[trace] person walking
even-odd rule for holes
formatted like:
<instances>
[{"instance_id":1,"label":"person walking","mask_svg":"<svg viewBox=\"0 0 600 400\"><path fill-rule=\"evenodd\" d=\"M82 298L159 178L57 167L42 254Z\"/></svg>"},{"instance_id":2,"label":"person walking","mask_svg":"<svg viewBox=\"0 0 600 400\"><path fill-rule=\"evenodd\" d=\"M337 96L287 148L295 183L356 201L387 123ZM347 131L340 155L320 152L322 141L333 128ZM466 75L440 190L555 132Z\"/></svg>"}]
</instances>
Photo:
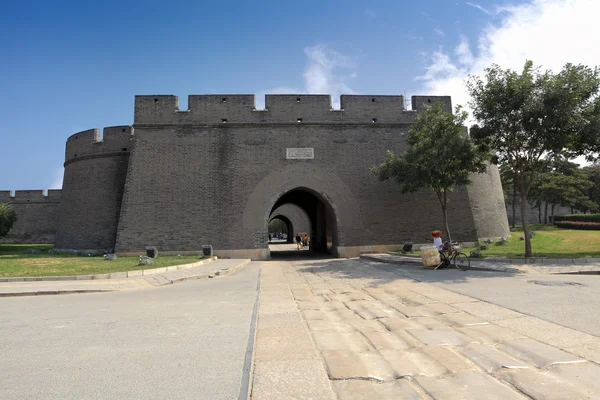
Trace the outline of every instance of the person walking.
<instances>
[{"instance_id":1,"label":"person walking","mask_svg":"<svg viewBox=\"0 0 600 400\"><path fill-rule=\"evenodd\" d=\"M300 250L301 246L301 241L302 241L301 237L299 233L297 233L295 238L297 246L297 249Z\"/></svg>"},{"instance_id":2,"label":"person walking","mask_svg":"<svg viewBox=\"0 0 600 400\"><path fill-rule=\"evenodd\" d=\"M302 238L302 247L307 247L308 245L308 237L306 233L305 233L303 237Z\"/></svg>"}]
</instances>

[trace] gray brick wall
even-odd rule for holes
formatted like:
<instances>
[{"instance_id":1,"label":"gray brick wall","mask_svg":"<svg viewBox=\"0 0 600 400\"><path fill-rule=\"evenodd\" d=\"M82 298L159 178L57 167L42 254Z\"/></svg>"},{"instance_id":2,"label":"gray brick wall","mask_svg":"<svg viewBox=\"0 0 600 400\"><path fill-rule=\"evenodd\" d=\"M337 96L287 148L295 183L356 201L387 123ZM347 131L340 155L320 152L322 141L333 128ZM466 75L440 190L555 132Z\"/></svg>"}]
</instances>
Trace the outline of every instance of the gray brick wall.
<instances>
[{"instance_id":1,"label":"gray brick wall","mask_svg":"<svg viewBox=\"0 0 600 400\"><path fill-rule=\"evenodd\" d=\"M137 251L148 245L155 245L167 251L197 249L203 243L210 243L222 250L266 248L266 227L270 210L280 196L298 187L309 189L333 208L338 235L333 239L337 246L361 246L430 241L429 231L442 228L442 215L436 198L430 190L404 196L395 182L378 182L368 169L382 162L388 149L400 152L404 149L404 136L417 113L403 110L402 96L343 96L342 102L343 111L330 111L330 96L310 95L267 95L266 111L253 111L254 96L217 95L213 96L190 96L190 111L176 112L177 97L171 96L136 96L135 148L131 157L117 239L117 250L122 252ZM479 190L457 188L450 198L450 222L455 238L464 241L475 241L481 232L503 235L507 229L506 215L499 212L495 199L493 212L474 218L471 205L482 211L488 205L486 196L498 182L489 180L477 180ZM285 149L289 147L310 147L315 149L315 160L286 160ZM429 99L444 101L447 109L451 107L450 98L413 97L413 106L421 107ZM492 218L487 224L481 224L482 218Z\"/></svg>"},{"instance_id":2,"label":"gray brick wall","mask_svg":"<svg viewBox=\"0 0 600 400\"><path fill-rule=\"evenodd\" d=\"M46 196L42 190L17 190L14 195L9 191L0 191L0 203L10 202L17 214L17 220L7 236L0 239L0 243L47 244L54 242L57 226L61 195L61 190L49 190Z\"/></svg>"}]
</instances>

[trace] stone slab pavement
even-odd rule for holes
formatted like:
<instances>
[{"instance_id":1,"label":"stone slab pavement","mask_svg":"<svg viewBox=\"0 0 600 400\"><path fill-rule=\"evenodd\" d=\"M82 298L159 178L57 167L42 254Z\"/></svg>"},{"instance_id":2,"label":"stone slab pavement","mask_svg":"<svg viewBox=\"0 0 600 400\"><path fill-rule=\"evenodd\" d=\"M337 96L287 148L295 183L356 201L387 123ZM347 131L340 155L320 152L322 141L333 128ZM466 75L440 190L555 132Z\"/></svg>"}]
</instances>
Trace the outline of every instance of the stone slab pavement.
<instances>
[{"instance_id":1,"label":"stone slab pavement","mask_svg":"<svg viewBox=\"0 0 600 400\"><path fill-rule=\"evenodd\" d=\"M516 273L515 272L538 274L587 274L591 275L600 274L600 258L581 258L579 259L535 259L527 261L522 259L470 259L472 270ZM397 255L386 253L379 254L367 254L360 256L362 258L374 261L396 264L409 264L422 265L420 257Z\"/></svg>"},{"instance_id":2,"label":"stone slab pavement","mask_svg":"<svg viewBox=\"0 0 600 400\"><path fill-rule=\"evenodd\" d=\"M193 268L174 270L131 278L122 278L83 280L78 280L7 282L0 282L0 297L44 295L105 292L151 288L190 280L205 279L233 273L250 263L250 259L223 259L204 264Z\"/></svg>"},{"instance_id":3,"label":"stone slab pavement","mask_svg":"<svg viewBox=\"0 0 600 400\"><path fill-rule=\"evenodd\" d=\"M253 365L252 399L423 399L591 399L600 397L600 337L574 330L426 283L416 281L391 271L375 268L360 258L287 262L268 262L263 264Z\"/></svg>"}]
</instances>

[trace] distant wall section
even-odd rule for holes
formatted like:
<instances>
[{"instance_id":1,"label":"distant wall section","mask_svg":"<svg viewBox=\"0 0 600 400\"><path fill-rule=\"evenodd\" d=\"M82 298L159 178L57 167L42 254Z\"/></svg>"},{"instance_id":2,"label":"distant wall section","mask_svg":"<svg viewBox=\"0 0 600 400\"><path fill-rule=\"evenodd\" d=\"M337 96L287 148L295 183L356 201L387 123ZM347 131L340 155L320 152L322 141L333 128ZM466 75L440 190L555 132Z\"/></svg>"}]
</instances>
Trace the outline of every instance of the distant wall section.
<instances>
[{"instance_id":1,"label":"distant wall section","mask_svg":"<svg viewBox=\"0 0 600 400\"><path fill-rule=\"evenodd\" d=\"M43 244L54 243L57 226L61 196L61 190L49 190L45 196L43 190L17 190L13 196L11 191L0 191L0 203L11 203L17 214L17 220L5 238L0 239L0 243L15 244Z\"/></svg>"}]
</instances>

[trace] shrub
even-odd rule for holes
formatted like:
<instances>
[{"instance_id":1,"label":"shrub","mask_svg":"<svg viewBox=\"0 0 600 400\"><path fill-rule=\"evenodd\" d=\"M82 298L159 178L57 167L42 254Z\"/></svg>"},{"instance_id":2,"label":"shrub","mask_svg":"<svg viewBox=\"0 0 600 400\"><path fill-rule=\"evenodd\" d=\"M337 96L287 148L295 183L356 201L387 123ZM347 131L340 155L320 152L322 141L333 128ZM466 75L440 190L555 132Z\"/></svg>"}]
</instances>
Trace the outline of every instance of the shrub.
<instances>
[{"instance_id":1,"label":"shrub","mask_svg":"<svg viewBox=\"0 0 600 400\"><path fill-rule=\"evenodd\" d=\"M569 229L592 230L600 230L600 222L594 222L574 221L562 221L558 222L555 222L555 225L560 228Z\"/></svg>"},{"instance_id":2,"label":"shrub","mask_svg":"<svg viewBox=\"0 0 600 400\"><path fill-rule=\"evenodd\" d=\"M554 219L555 222L560 222L567 221L571 222L575 221L588 222L595 222L600 223L600 214L572 214L570 215L565 215L555 216Z\"/></svg>"}]
</instances>

